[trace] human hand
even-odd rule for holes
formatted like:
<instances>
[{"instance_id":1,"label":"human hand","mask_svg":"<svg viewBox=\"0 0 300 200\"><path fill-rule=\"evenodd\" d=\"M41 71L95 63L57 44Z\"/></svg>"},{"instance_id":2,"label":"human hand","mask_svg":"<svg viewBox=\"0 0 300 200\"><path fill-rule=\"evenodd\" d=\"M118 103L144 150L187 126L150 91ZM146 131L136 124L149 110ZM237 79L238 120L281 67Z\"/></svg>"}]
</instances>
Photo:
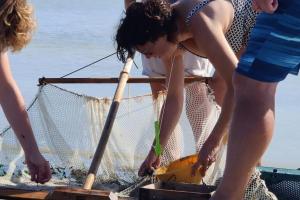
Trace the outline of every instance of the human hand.
<instances>
[{"instance_id":1,"label":"human hand","mask_svg":"<svg viewBox=\"0 0 300 200\"><path fill-rule=\"evenodd\" d=\"M277 10L278 6L278 0L253 0L253 6L256 11L262 11L268 13L273 13Z\"/></svg>"},{"instance_id":2,"label":"human hand","mask_svg":"<svg viewBox=\"0 0 300 200\"><path fill-rule=\"evenodd\" d=\"M197 162L193 165L192 170L192 175L195 175L196 171L196 170L200 170L200 173L202 177L204 177L206 172L206 171L213 162L215 162L219 152L220 148L220 141L212 137L209 137L206 141L198 154L198 158Z\"/></svg>"},{"instance_id":3,"label":"human hand","mask_svg":"<svg viewBox=\"0 0 300 200\"><path fill-rule=\"evenodd\" d=\"M33 181L37 183L41 183L43 184L47 182L51 179L51 175L49 163L40 153L32 153L30 154L25 156L26 160L25 161L27 165L29 172L31 176L31 181Z\"/></svg>"},{"instance_id":4,"label":"human hand","mask_svg":"<svg viewBox=\"0 0 300 200\"><path fill-rule=\"evenodd\" d=\"M160 157L155 155L154 150L153 152L152 148L145 160L140 167L139 172L138 170L138 175L140 176L144 176L153 174L154 170L159 167L160 163Z\"/></svg>"}]
</instances>

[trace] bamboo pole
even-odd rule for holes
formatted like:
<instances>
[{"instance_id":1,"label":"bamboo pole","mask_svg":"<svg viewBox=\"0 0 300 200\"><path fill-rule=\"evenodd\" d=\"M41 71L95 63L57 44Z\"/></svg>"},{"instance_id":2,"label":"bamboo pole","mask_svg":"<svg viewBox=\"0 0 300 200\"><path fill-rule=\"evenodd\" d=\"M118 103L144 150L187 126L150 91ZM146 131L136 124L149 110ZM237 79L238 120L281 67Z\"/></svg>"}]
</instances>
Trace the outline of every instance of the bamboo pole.
<instances>
[{"instance_id":1,"label":"bamboo pole","mask_svg":"<svg viewBox=\"0 0 300 200\"><path fill-rule=\"evenodd\" d=\"M120 102L121 101L126 84L129 77L129 73L131 69L133 63L133 59L129 57L127 59L123 69L120 73L119 80L111 106L102 132L101 137L99 142L95 153L86 179L83 188L86 189L91 189L93 184L104 153L107 144L111 131L117 112Z\"/></svg>"},{"instance_id":2,"label":"bamboo pole","mask_svg":"<svg viewBox=\"0 0 300 200\"><path fill-rule=\"evenodd\" d=\"M82 83L86 84L105 83L103 84L110 83L119 83L119 78L115 77L109 78L46 78L44 77L39 79L39 84L41 85L53 83L51 84L61 84ZM154 82L161 83L165 83L165 77L153 77L149 78L139 77L135 77L131 78L128 78L127 84L128 83L149 83ZM197 81L203 82L207 82L212 78L210 77L185 77L185 83L189 83Z\"/></svg>"}]
</instances>

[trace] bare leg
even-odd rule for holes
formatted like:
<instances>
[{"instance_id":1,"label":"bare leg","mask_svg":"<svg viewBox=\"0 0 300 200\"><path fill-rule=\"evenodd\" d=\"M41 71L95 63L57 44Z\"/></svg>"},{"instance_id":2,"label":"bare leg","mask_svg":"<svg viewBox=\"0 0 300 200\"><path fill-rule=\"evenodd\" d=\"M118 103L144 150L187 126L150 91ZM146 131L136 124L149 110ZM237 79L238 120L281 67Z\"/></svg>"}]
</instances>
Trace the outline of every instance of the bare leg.
<instances>
[{"instance_id":1,"label":"bare leg","mask_svg":"<svg viewBox=\"0 0 300 200\"><path fill-rule=\"evenodd\" d=\"M226 165L223 179L212 199L215 200L238 200L243 198L245 189L252 171L259 161L266 149L273 135L274 123L274 113L275 95L277 83L265 83L257 81L235 73L233 80L235 91L235 107L233 113L233 117L229 137L228 149Z\"/></svg>"}]
</instances>

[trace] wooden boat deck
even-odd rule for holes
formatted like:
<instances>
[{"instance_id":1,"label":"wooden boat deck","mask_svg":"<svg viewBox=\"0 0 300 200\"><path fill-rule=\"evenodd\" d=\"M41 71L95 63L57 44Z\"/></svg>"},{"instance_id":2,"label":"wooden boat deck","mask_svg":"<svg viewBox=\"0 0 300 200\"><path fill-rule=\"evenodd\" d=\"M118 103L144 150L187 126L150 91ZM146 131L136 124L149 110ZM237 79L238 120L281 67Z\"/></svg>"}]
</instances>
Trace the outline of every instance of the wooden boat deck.
<instances>
[{"instance_id":1,"label":"wooden boat deck","mask_svg":"<svg viewBox=\"0 0 300 200\"><path fill-rule=\"evenodd\" d=\"M14 189L10 188L0 187L0 199L40 200L50 199L51 200L58 200L62 199L75 200L135 200L135 198L122 198L118 197L114 194L109 191L99 190L87 190L80 188L62 187L58 187L52 188L48 190L38 191L32 191L20 189ZM189 184L178 183L158 182L159 183L146 185L140 188L139 195L136 199L145 200L179 200L183 199L196 200L207 200L211 197L210 193L216 189L214 186L209 186Z\"/></svg>"},{"instance_id":2,"label":"wooden boat deck","mask_svg":"<svg viewBox=\"0 0 300 200\"><path fill-rule=\"evenodd\" d=\"M14 189L2 187L0 187L0 199L10 199L31 200L38 200L53 199L58 200L62 199L75 200L81 199L79 200L111 200L110 196L110 192L106 191L96 190L86 190L78 188L56 188L50 191L33 191L18 189ZM118 198L118 200L130 200L130 198Z\"/></svg>"}]
</instances>

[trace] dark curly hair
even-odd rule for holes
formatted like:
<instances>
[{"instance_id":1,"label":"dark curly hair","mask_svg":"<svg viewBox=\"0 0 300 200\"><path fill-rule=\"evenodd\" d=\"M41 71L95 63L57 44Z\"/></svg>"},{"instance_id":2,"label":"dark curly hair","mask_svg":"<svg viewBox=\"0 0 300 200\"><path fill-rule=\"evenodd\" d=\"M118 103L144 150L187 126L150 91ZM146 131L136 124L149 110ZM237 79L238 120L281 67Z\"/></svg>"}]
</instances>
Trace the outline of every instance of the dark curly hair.
<instances>
[{"instance_id":1,"label":"dark curly hair","mask_svg":"<svg viewBox=\"0 0 300 200\"><path fill-rule=\"evenodd\" d=\"M125 17L121 20L115 37L115 41L117 44L117 53L118 59L124 63L128 55L132 56L137 45L143 45L147 42L152 42L156 41L159 37L167 35L167 40L171 42L175 42L175 36L177 31L176 16L175 11L171 9L170 5L167 1L161 0L151 0L143 3L137 2L131 4L127 9Z\"/></svg>"}]
</instances>

